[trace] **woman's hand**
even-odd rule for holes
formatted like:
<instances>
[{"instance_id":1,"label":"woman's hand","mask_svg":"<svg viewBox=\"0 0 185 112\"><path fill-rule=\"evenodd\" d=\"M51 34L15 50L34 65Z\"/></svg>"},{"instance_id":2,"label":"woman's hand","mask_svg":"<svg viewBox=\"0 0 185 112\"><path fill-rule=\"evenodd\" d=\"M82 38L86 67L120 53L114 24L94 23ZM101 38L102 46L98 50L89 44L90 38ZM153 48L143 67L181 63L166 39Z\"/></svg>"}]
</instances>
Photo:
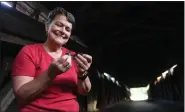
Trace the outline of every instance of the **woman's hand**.
<instances>
[{"instance_id":1,"label":"woman's hand","mask_svg":"<svg viewBox=\"0 0 185 112\"><path fill-rule=\"evenodd\" d=\"M70 68L71 68L72 64L71 60L72 60L70 55L65 55L61 57L62 58L56 59L50 64L50 65L48 69L48 71L47 71L50 76L54 77L61 74L65 72Z\"/></svg>"},{"instance_id":2,"label":"woman's hand","mask_svg":"<svg viewBox=\"0 0 185 112\"><path fill-rule=\"evenodd\" d=\"M80 74L78 75L81 75L87 71L88 71L92 63L92 56L91 56L87 54L77 54L77 56L75 58L77 62L79 71Z\"/></svg>"}]
</instances>

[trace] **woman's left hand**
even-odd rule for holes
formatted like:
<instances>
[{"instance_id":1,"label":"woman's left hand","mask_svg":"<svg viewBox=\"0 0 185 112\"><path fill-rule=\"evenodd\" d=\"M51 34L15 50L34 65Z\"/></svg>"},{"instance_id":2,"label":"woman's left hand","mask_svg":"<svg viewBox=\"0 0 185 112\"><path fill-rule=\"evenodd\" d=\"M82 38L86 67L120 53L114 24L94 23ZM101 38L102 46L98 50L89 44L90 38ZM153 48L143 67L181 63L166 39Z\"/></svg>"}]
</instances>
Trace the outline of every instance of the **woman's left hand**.
<instances>
[{"instance_id":1,"label":"woman's left hand","mask_svg":"<svg viewBox=\"0 0 185 112\"><path fill-rule=\"evenodd\" d=\"M77 62L78 66L79 72L83 74L84 72L88 71L92 63L92 56L91 56L87 54L77 54L77 56L75 58Z\"/></svg>"}]
</instances>

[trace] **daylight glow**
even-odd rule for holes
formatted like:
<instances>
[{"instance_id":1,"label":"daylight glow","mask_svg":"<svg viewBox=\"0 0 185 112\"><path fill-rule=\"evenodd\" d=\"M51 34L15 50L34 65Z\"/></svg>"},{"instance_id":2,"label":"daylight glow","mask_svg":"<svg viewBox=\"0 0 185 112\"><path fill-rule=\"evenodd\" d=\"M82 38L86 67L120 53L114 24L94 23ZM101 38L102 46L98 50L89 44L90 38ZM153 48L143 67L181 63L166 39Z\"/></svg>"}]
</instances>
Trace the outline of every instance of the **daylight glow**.
<instances>
[{"instance_id":1,"label":"daylight glow","mask_svg":"<svg viewBox=\"0 0 185 112\"><path fill-rule=\"evenodd\" d=\"M134 101L138 101L147 100L148 98L148 91L150 86L148 84L147 87L131 88L129 89L131 90L129 90L131 94L130 97L130 99Z\"/></svg>"},{"instance_id":2,"label":"daylight glow","mask_svg":"<svg viewBox=\"0 0 185 112\"><path fill-rule=\"evenodd\" d=\"M103 74L107 79L107 80L111 81L118 86L121 87L121 86L117 80L113 77L110 77L112 76L104 72Z\"/></svg>"},{"instance_id":3,"label":"daylight glow","mask_svg":"<svg viewBox=\"0 0 185 112\"><path fill-rule=\"evenodd\" d=\"M115 78L113 77L109 78L113 81L113 84L115 82Z\"/></svg>"},{"instance_id":4,"label":"daylight glow","mask_svg":"<svg viewBox=\"0 0 185 112\"><path fill-rule=\"evenodd\" d=\"M158 83L161 79L161 76L157 77L157 81Z\"/></svg>"},{"instance_id":5,"label":"daylight glow","mask_svg":"<svg viewBox=\"0 0 185 112\"><path fill-rule=\"evenodd\" d=\"M106 73L103 74L108 78L110 77L110 75Z\"/></svg>"},{"instance_id":6,"label":"daylight glow","mask_svg":"<svg viewBox=\"0 0 185 112\"><path fill-rule=\"evenodd\" d=\"M169 71L166 71L162 73L163 80L164 79L165 79L168 72Z\"/></svg>"},{"instance_id":7,"label":"daylight glow","mask_svg":"<svg viewBox=\"0 0 185 112\"><path fill-rule=\"evenodd\" d=\"M157 83L157 81L154 81L155 86Z\"/></svg>"},{"instance_id":8,"label":"daylight glow","mask_svg":"<svg viewBox=\"0 0 185 112\"><path fill-rule=\"evenodd\" d=\"M8 6L9 7L13 7L7 2L1 2L2 4Z\"/></svg>"},{"instance_id":9,"label":"daylight glow","mask_svg":"<svg viewBox=\"0 0 185 112\"><path fill-rule=\"evenodd\" d=\"M172 73L170 74L173 75L174 69L175 68L177 67L177 64L175 65L168 70Z\"/></svg>"},{"instance_id":10,"label":"daylight glow","mask_svg":"<svg viewBox=\"0 0 185 112\"><path fill-rule=\"evenodd\" d=\"M172 68L173 70L176 66L177 68L177 64L173 66Z\"/></svg>"},{"instance_id":11,"label":"daylight glow","mask_svg":"<svg viewBox=\"0 0 185 112\"><path fill-rule=\"evenodd\" d=\"M118 81L117 80L116 83L119 87L120 85Z\"/></svg>"}]
</instances>

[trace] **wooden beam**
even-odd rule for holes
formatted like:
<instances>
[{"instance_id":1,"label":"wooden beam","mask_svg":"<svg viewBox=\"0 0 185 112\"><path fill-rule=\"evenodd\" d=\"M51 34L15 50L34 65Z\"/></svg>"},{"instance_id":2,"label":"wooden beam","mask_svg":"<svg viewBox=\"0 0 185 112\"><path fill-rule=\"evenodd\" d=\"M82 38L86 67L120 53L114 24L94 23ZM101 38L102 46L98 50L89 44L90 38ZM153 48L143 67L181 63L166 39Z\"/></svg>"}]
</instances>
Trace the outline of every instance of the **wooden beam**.
<instances>
[{"instance_id":1,"label":"wooden beam","mask_svg":"<svg viewBox=\"0 0 185 112\"><path fill-rule=\"evenodd\" d=\"M47 20L47 14L49 11L45 8L42 6L42 8L38 6L41 6L39 5L35 5L39 3L34 4L36 3L30 2L24 2L21 1L17 2L17 4L16 9L21 12L29 16L31 16L29 17L36 19L33 17L35 13L37 15L36 20L38 18L40 22L41 22L45 23Z\"/></svg>"},{"instance_id":2,"label":"wooden beam","mask_svg":"<svg viewBox=\"0 0 185 112\"><path fill-rule=\"evenodd\" d=\"M34 9L30 7L26 4L23 2L19 2L18 0L16 7L17 11L21 12L27 15L28 16L35 11L34 10Z\"/></svg>"},{"instance_id":3,"label":"wooden beam","mask_svg":"<svg viewBox=\"0 0 185 112\"><path fill-rule=\"evenodd\" d=\"M41 12L38 10L33 10L35 11L31 14L30 15L31 18L36 16L40 14Z\"/></svg>"},{"instance_id":4,"label":"wooden beam","mask_svg":"<svg viewBox=\"0 0 185 112\"><path fill-rule=\"evenodd\" d=\"M8 34L7 34L0 32L0 41L3 41L15 44L22 45L32 44L35 43L35 42L23 39L19 38L19 37Z\"/></svg>"},{"instance_id":5,"label":"wooden beam","mask_svg":"<svg viewBox=\"0 0 185 112\"><path fill-rule=\"evenodd\" d=\"M87 48L89 47L83 43L78 36L73 35L69 38L72 40L84 47Z\"/></svg>"},{"instance_id":6,"label":"wooden beam","mask_svg":"<svg viewBox=\"0 0 185 112\"><path fill-rule=\"evenodd\" d=\"M17 1L14 1L13 4L13 8L16 9Z\"/></svg>"},{"instance_id":7,"label":"wooden beam","mask_svg":"<svg viewBox=\"0 0 185 112\"><path fill-rule=\"evenodd\" d=\"M26 3L33 7L35 9L37 9L41 11L42 12L44 13L42 13L45 18L47 18L47 16L49 12L49 10L44 6L39 3L39 2L30 1L28 2L24 2Z\"/></svg>"}]
</instances>

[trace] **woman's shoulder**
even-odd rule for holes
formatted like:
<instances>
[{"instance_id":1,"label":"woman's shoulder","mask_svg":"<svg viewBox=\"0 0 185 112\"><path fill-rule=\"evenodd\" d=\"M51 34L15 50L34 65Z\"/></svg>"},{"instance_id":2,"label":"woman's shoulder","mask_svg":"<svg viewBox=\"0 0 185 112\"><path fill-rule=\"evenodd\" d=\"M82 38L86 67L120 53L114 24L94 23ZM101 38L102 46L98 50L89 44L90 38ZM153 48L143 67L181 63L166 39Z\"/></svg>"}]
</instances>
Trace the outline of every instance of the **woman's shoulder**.
<instances>
[{"instance_id":1,"label":"woman's shoulder","mask_svg":"<svg viewBox=\"0 0 185 112\"><path fill-rule=\"evenodd\" d=\"M42 48L42 44L38 43L34 43L36 44L30 44L23 46L21 50L20 49L20 53L23 53L28 55L32 55L32 56L40 52L41 48Z\"/></svg>"},{"instance_id":2,"label":"woman's shoulder","mask_svg":"<svg viewBox=\"0 0 185 112\"><path fill-rule=\"evenodd\" d=\"M30 49L37 49L39 48L44 44L40 43L35 43L33 44L28 44L23 47L23 48Z\"/></svg>"},{"instance_id":3,"label":"woman's shoulder","mask_svg":"<svg viewBox=\"0 0 185 112\"><path fill-rule=\"evenodd\" d=\"M39 43L34 43L36 44L30 44L23 46L22 50L27 51L32 51L33 52L38 50L39 48L40 50L43 44Z\"/></svg>"}]
</instances>

